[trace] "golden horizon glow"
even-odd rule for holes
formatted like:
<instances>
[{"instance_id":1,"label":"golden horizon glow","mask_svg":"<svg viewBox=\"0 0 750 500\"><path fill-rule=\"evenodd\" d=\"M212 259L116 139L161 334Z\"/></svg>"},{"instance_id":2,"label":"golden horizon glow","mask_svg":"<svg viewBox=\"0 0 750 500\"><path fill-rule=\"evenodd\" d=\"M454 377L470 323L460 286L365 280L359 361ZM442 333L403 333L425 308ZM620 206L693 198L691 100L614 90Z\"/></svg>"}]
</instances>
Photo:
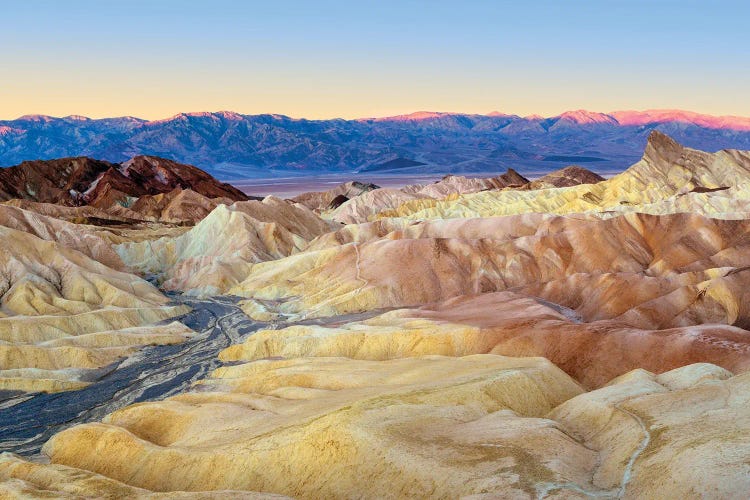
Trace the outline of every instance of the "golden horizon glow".
<instances>
[{"instance_id":1,"label":"golden horizon glow","mask_svg":"<svg viewBox=\"0 0 750 500\"><path fill-rule=\"evenodd\" d=\"M133 116L154 121L185 112L226 110L246 114L272 113L311 119L382 117L426 111L486 114L495 111L511 114L553 116L576 109L604 112L619 110L679 109L712 115L750 116L750 66L744 64L750 33L744 25L750 4L730 1L724 10L694 0L571 2L544 0L529 3L469 1L460 5L449 1L355 3L326 0L318 5L292 0L282 5L248 1L216 0L210 3L182 0L111 2L42 0L5 6L0 21L0 41L4 48L0 77L0 119L7 120L34 113L55 116L81 115L93 118Z\"/></svg>"}]
</instances>

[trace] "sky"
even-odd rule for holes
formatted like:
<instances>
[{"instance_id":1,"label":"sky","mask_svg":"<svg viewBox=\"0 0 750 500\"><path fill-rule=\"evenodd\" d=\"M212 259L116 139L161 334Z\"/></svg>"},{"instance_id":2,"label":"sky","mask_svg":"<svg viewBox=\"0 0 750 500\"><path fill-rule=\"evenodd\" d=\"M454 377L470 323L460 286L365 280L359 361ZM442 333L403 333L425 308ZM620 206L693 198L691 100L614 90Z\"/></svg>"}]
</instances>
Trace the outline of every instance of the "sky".
<instances>
[{"instance_id":1,"label":"sky","mask_svg":"<svg viewBox=\"0 0 750 500\"><path fill-rule=\"evenodd\" d=\"M566 110L581 109L604 112L625 109L676 108L711 114L750 116L750 32L747 28L750 1L641 0L391 1L312 1L68 0L0 1L0 119L12 119L26 114L81 115L97 118L127 115L150 119L165 118L181 112L230 110L245 114L276 113L305 118L357 118L402 114L421 110L478 113L499 112L553 116Z\"/></svg>"}]
</instances>

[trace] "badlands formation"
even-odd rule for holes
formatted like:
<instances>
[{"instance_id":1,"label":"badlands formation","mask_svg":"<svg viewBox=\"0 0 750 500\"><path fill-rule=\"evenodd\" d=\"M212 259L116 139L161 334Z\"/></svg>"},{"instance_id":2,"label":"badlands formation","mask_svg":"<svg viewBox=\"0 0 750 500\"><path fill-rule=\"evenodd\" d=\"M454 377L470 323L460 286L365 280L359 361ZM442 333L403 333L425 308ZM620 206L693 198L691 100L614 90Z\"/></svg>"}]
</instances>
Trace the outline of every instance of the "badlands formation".
<instances>
[{"instance_id":1,"label":"badlands formation","mask_svg":"<svg viewBox=\"0 0 750 500\"><path fill-rule=\"evenodd\" d=\"M738 498L750 491L750 173L750 153L732 150L707 153L684 147L654 131L641 161L608 180L575 166L529 181L512 170L491 180L449 176L432 185L387 189L356 182L290 199L247 200L202 181L127 194L103 176L154 170L153 160L102 170L80 197L66 198L50 186L0 205L0 287L3 291L0 313L0 442L7 453L0 456L0 495L12 498L152 497L203 498L249 497L356 498ZM113 394L93 405L108 411L80 411L52 424L53 410L35 414L31 409L94 400L99 393ZM127 374L139 388L136 395L126 387L106 392ZM116 195L91 196L104 181ZM31 440L31 426L50 428Z\"/></svg>"}]
</instances>

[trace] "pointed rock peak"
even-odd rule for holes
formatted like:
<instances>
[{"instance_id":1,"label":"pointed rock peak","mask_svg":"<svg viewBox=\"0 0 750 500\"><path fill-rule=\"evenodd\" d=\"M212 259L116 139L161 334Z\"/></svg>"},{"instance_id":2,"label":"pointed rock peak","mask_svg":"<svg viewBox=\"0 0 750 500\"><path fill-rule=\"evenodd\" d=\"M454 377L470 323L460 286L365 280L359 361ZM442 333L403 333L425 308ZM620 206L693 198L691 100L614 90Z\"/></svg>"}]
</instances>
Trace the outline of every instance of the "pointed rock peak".
<instances>
[{"instance_id":1,"label":"pointed rock peak","mask_svg":"<svg viewBox=\"0 0 750 500\"><path fill-rule=\"evenodd\" d=\"M211 213L216 212L217 214L226 213L234 211L234 205L219 204Z\"/></svg>"},{"instance_id":2,"label":"pointed rock peak","mask_svg":"<svg viewBox=\"0 0 750 500\"><path fill-rule=\"evenodd\" d=\"M529 183L529 180L512 168L508 168L505 174L501 174L500 178L504 179L507 183L515 185L515 184L522 185Z\"/></svg>"},{"instance_id":3,"label":"pointed rock peak","mask_svg":"<svg viewBox=\"0 0 750 500\"><path fill-rule=\"evenodd\" d=\"M569 176L579 177L596 182L600 182L606 179L595 172L580 166L576 165L571 165L559 170L555 172L560 175Z\"/></svg>"},{"instance_id":4,"label":"pointed rock peak","mask_svg":"<svg viewBox=\"0 0 750 500\"><path fill-rule=\"evenodd\" d=\"M657 130L653 130L649 135L648 140L644 154L644 159L658 160L659 159L663 160L674 161L682 155L684 147L669 136Z\"/></svg>"},{"instance_id":5,"label":"pointed rock peak","mask_svg":"<svg viewBox=\"0 0 750 500\"><path fill-rule=\"evenodd\" d=\"M219 203L203 219L199 221L191 232L194 231L200 232L206 228L221 224L227 220L233 213L242 213L236 211L234 205L229 206L223 203Z\"/></svg>"},{"instance_id":6,"label":"pointed rock peak","mask_svg":"<svg viewBox=\"0 0 750 500\"><path fill-rule=\"evenodd\" d=\"M585 168L575 165L571 165L545 175L533 182L532 185L543 187L547 185L558 187L566 187L584 184L594 184L605 180L602 176Z\"/></svg>"}]
</instances>

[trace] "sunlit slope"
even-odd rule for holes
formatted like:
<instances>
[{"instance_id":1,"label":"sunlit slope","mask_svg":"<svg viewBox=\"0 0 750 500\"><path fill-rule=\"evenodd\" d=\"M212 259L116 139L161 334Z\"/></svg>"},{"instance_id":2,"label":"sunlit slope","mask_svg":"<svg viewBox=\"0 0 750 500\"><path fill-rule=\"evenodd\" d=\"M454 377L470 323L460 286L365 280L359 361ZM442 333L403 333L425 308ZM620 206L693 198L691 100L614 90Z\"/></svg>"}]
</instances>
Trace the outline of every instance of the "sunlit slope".
<instances>
[{"instance_id":1,"label":"sunlit slope","mask_svg":"<svg viewBox=\"0 0 750 500\"><path fill-rule=\"evenodd\" d=\"M75 250L113 269L124 270L124 264L112 248L108 240L95 228L90 226L68 222L51 215L43 215L34 211L10 205L2 204L0 208L0 226L33 235L43 240L56 242L62 246ZM70 207L59 207L64 209Z\"/></svg>"},{"instance_id":2,"label":"sunlit slope","mask_svg":"<svg viewBox=\"0 0 750 500\"><path fill-rule=\"evenodd\" d=\"M425 496L443 497L482 491L515 491L529 486L515 486L514 475L527 467L540 468L541 478L586 481L585 465L593 465L596 456L539 418L582 391L573 381L546 360L479 356L463 358L436 357L378 362L328 358L258 362L223 368L203 384L202 390L158 402L132 406L111 415L104 423L80 426L58 434L44 448L54 462L90 470L136 486L157 490L243 489L267 491L308 498L356 496L374 497ZM582 463L541 466L561 450ZM506 447L487 446L493 435L505 434ZM539 479L536 475L524 479L529 485Z\"/></svg>"},{"instance_id":3,"label":"sunlit slope","mask_svg":"<svg viewBox=\"0 0 750 500\"><path fill-rule=\"evenodd\" d=\"M101 238L83 228L78 233L69 222L56 221L11 207L2 207L3 223L20 229L0 225L0 388L31 391L72 389L86 385L85 372L107 365L129 354L142 345L180 342L193 332L179 324L148 327L144 326L181 314L187 308L168 306L168 300L156 288L134 275L114 269L89 257L97 257L105 262L122 267L121 261Z\"/></svg>"},{"instance_id":4,"label":"sunlit slope","mask_svg":"<svg viewBox=\"0 0 750 500\"><path fill-rule=\"evenodd\" d=\"M178 492L160 493L138 488L92 472L60 465L50 465L27 461L18 456L4 452L0 457L0 497L9 499L48 498L73 498L77 499L90 498L176 499L187 500L219 500L229 498L246 500L282 499L286 496L242 491Z\"/></svg>"},{"instance_id":5,"label":"sunlit slope","mask_svg":"<svg viewBox=\"0 0 750 500\"><path fill-rule=\"evenodd\" d=\"M152 241L126 242L114 247L119 255L130 268L146 275L155 275L165 289L188 291L195 294L215 294L224 293L232 286L244 279L253 263L278 259L299 251L312 239L330 230L329 224L322 220L308 208L273 197L268 197L262 201L239 202L230 206L220 205L188 232L178 237L166 237Z\"/></svg>"},{"instance_id":6,"label":"sunlit slope","mask_svg":"<svg viewBox=\"0 0 750 500\"><path fill-rule=\"evenodd\" d=\"M734 496L748 489L746 432L750 431L747 401L748 375L736 376L711 364L690 365L657 376L643 370L632 371L606 387L587 393L546 359L477 355L459 358L434 356L377 361L355 360L338 357L260 361L221 368L197 390L159 402L132 405L109 416L104 423L82 425L59 433L44 446L53 463L85 469L133 486L159 491L190 491L232 489L274 492L300 498L337 498L356 496L371 498L424 497L449 498L480 493L519 498L592 495L631 498L660 495L664 487L683 494ZM24 476L10 469L5 477Z\"/></svg>"},{"instance_id":7,"label":"sunlit slope","mask_svg":"<svg viewBox=\"0 0 750 500\"><path fill-rule=\"evenodd\" d=\"M404 217L410 219L485 217L533 212L561 214L591 212L606 215L627 212L639 212L661 214L688 212L726 218L743 218L750 210L750 156L747 152L731 150L709 153L682 147L666 135L655 131L651 135L642 159L624 172L604 182L568 187L525 191L509 189L500 191L488 191L452 197L445 200L413 200L369 216L369 220L376 217Z\"/></svg>"},{"instance_id":8,"label":"sunlit slope","mask_svg":"<svg viewBox=\"0 0 750 500\"><path fill-rule=\"evenodd\" d=\"M481 219L437 220L380 233L398 226L375 224L343 229L336 235L326 235L310 244L314 249L279 260L252 265L248 277L229 292L252 299L245 308L251 315L269 300L281 314L310 317L324 316L382 308L421 305L462 295L508 290L524 291L572 308L593 319L620 318L634 325L647 328L683 326L707 322L748 325L747 272L750 223L746 221L726 221L685 214L661 216L634 214L611 218L524 215Z\"/></svg>"},{"instance_id":9,"label":"sunlit slope","mask_svg":"<svg viewBox=\"0 0 750 500\"><path fill-rule=\"evenodd\" d=\"M354 223L365 222L382 211L405 204L420 204L429 203L429 200L438 200L481 191L509 188L526 188L529 184L528 180L510 168L506 173L496 177L488 178L469 178L462 176L447 175L437 182L424 185L417 184L405 186L399 189L389 188L382 188L363 192L342 203L327 214L334 221L344 223Z\"/></svg>"},{"instance_id":10,"label":"sunlit slope","mask_svg":"<svg viewBox=\"0 0 750 500\"><path fill-rule=\"evenodd\" d=\"M740 328L723 324L701 324L664 328L630 325L619 318L591 321L571 310L541 299L514 292L497 292L456 298L419 308L390 311L364 321L345 323L335 327L312 325L295 325L279 330L261 330L241 343L227 348L221 355L222 361L253 360L280 358L344 356L354 359L381 360L429 355L460 356L491 353L509 356L544 356L588 388L598 387L615 377L637 368L660 372L697 362L711 362L737 373L750 369L750 333Z\"/></svg>"}]
</instances>

